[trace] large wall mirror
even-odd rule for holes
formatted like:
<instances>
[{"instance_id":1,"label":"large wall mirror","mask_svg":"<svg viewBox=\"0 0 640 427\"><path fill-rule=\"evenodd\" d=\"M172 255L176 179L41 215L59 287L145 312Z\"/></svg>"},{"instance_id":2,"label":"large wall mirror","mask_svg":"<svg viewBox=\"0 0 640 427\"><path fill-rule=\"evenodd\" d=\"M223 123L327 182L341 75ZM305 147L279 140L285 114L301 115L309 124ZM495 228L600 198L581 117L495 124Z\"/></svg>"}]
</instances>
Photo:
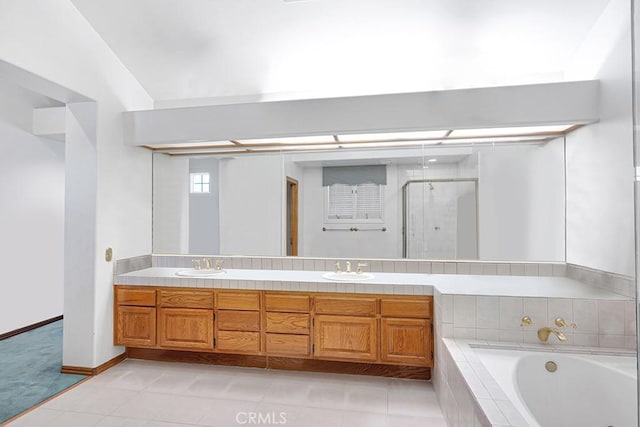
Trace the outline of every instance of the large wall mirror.
<instances>
[{"instance_id":1,"label":"large wall mirror","mask_svg":"<svg viewBox=\"0 0 640 427\"><path fill-rule=\"evenodd\" d=\"M536 261L565 261L565 138L561 136L540 142L473 144L449 146L416 145L400 148L309 150L302 152L281 152L206 155L175 155L154 153L153 230L153 253L332 257Z\"/></svg>"}]
</instances>

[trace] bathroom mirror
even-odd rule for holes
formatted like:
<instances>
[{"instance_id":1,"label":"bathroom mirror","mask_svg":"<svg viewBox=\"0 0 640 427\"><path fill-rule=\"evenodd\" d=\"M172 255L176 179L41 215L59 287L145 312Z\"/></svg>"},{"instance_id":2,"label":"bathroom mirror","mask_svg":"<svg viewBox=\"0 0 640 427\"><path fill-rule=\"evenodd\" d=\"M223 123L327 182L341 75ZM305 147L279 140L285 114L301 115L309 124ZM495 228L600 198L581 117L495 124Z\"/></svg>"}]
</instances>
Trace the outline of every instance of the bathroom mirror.
<instances>
[{"instance_id":1,"label":"bathroom mirror","mask_svg":"<svg viewBox=\"0 0 640 427\"><path fill-rule=\"evenodd\" d=\"M564 261L565 245L565 139L561 137L545 143L522 143L435 147L418 146L392 149L346 150L205 156L184 156L153 153L153 253L335 257L539 261Z\"/></svg>"}]
</instances>

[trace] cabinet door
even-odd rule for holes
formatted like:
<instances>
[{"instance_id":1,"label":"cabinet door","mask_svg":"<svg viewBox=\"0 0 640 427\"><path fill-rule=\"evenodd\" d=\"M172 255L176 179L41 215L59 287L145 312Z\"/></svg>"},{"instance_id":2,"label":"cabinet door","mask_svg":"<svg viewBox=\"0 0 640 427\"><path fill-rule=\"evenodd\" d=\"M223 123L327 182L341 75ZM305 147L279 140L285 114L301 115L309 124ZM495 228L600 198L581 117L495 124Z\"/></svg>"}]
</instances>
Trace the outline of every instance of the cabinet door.
<instances>
[{"instance_id":1,"label":"cabinet door","mask_svg":"<svg viewBox=\"0 0 640 427\"><path fill-rule=\"evenodd\" d=\"M213 310L193 309L159 308L158 343L161 347L187 349L213 349Z\"/></svg>"},{"instance_id":2,"label":"cabinet door","mask_svg":"<svg viewBox=\"0 0 640 427\"><path fill-rule=\"evenodd\" d=\"M346 359L360 361L375 361L377 357L377 322L375 318L343 316L317 315L314 321L314 343L315 347L314 354L315 358L327 358Z\"/></svg>"},{"instance_id":3,"label":"cabinet door","mask_svg":"<svg viewBox=\"0 0 640 427\"><path fill-rule=\"evenodd\" d=\"M432 366L431 347L431 336L430 321L423 319L408 319L382 318L382 361L409 365Z\"/></svg>"},{"instance_id":4,"label":"cabinet door","mask_svg":"<svg viewBox=\"0 0 640 427\"><path fill-rule=\"evenodd\" d=\"M155 346L156 340L156 309L149 307L140 307L118 306L117 311L117 317L116 330L114 344L135 347L150 347Z\"/></svg>"}]
</instances>

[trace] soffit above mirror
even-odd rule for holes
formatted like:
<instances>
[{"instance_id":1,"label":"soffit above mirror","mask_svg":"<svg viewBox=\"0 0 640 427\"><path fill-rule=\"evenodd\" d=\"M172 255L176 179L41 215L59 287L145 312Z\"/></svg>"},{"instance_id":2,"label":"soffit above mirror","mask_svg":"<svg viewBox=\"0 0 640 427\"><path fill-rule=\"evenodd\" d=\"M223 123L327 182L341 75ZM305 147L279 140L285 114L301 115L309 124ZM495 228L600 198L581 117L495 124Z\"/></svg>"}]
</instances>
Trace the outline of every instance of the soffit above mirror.
<instances>
[{"instance_id":1,"label":"soffit above mirror","mask_svg":"<svg viewBox=\"0 0 640 427\"><path fill-rule=\"evenodd\" d=\"M438 146L479 144L542 143L567 133L582 125L598 121L598 81L573 82L369 96L204 106L128 112L124 113L126 142L171 154L233 154L294 151L387 148L415 146Z\"/></svg>"}]
</instances>

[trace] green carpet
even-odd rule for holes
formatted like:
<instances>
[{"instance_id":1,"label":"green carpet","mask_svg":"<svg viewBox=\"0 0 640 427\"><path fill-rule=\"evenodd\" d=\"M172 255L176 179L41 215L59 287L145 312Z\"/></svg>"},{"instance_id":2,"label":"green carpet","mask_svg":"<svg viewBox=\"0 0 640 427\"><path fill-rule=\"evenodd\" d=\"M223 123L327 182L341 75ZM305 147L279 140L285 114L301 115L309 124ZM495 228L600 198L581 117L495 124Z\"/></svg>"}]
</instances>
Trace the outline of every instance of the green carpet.
<instances>
[{"instance_id":1,"label":"green carpet","mask_svg":"<svg viewBox=\"0 0 640 427\"><path fill-rule=\"evenodd\" d=\"M0 341L0 423L41 402L85 378L83 375L60 374L62 363L62 320L35 329Z\"/></svg>"}]
</instances>

